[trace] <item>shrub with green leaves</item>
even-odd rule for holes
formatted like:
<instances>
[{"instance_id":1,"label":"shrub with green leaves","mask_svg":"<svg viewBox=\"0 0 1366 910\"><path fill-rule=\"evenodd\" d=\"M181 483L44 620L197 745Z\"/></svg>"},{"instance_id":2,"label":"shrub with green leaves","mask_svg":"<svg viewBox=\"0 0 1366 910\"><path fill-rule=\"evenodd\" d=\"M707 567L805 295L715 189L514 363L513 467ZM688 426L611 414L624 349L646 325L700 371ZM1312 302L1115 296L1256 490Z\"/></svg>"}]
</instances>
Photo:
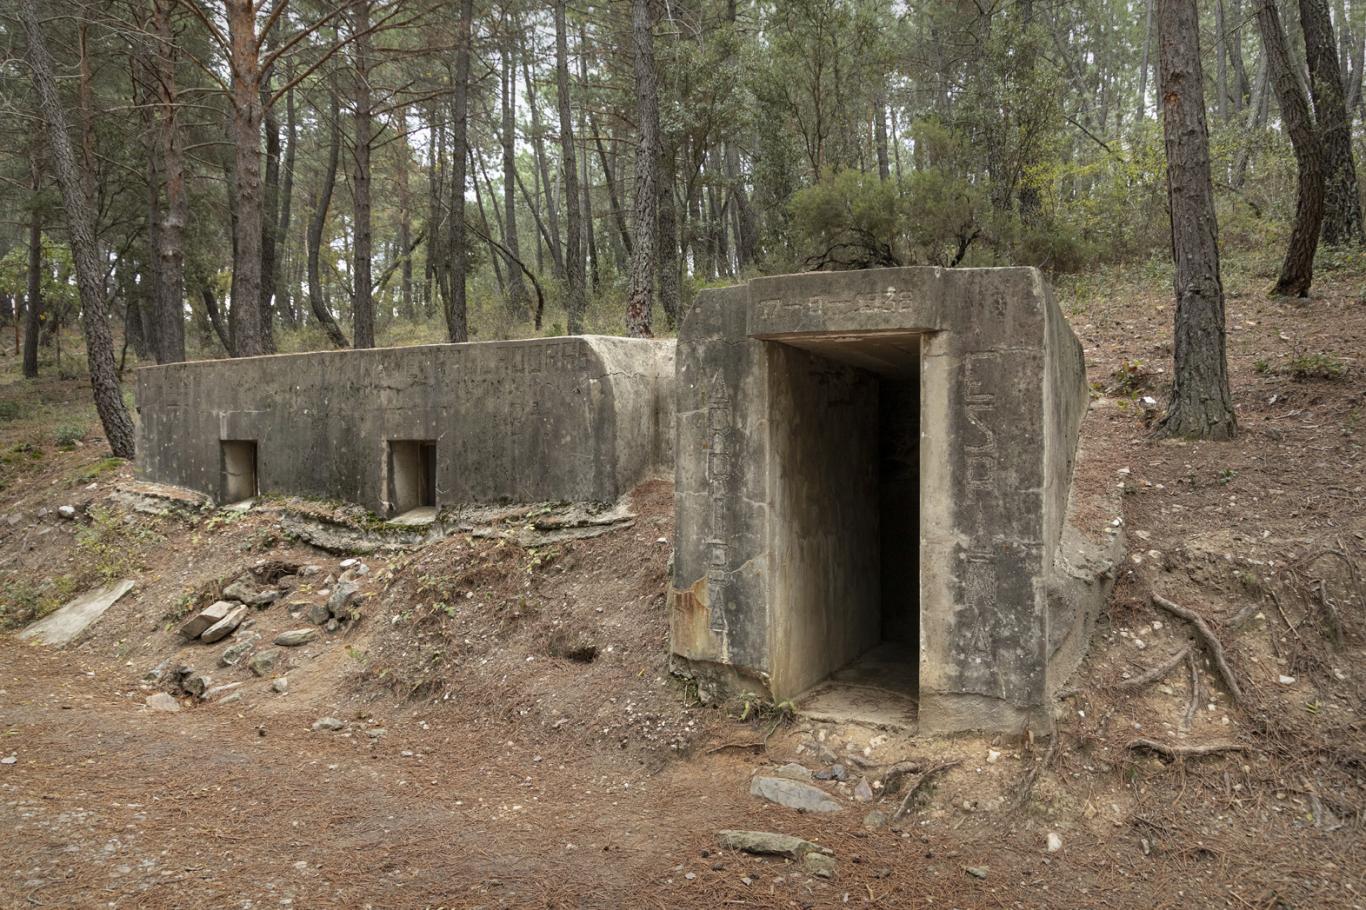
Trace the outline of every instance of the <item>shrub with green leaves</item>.
<instances>
[{"instance_id":1,"label":"shrub with green leaves","mask_svg":"<svg viewBox=\"0 0 1366 910\"><path fill-rule=\"evenodd\" d=\"M85 436L88 429L86 425L75 423L68 423L58 426L55 432L56 443L60 448L68 450L74 448Z\"/></svg>"}]
</instances>

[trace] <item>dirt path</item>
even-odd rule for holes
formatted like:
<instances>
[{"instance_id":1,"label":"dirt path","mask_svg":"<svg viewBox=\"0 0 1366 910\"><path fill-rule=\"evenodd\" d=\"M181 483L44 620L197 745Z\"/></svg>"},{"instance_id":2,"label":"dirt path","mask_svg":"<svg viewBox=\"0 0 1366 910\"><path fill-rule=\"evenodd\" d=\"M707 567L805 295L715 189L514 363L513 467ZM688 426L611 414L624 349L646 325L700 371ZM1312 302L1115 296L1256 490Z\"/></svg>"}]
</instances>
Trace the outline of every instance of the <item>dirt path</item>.
<instances>
[{"instance_id":1,"label":"dirt path","mask_svg":"<svg viewBox=\"0 0 1366 910\"><path fill-rule=\"evenodd\" d=\"M519 743L512 727L459 725L457 715L399 709L370 718L387 732L372 741L357 721L340 733L311 732L312 715L280 709L264 722L220 704L164 715L146 709L122 666L30 647L8 638L0 641L0 720L14 764L0 765L0 830L5 830L0 902L3 907L537 907L832 906L846 902L878 906L1266 906L1275 893L1258 884L1288 874L1273 858L1240 854L1217 836L1145 856L1137 836L1078 837L1052 857L1041 850L1039 827L1024 817L928 819L904 832L862 830L859 809L820 819L761 804L745 792L754 759L722 754L672 762L654 775L609 750L539 755ZM814 879L783 863L715 852L714 831L730 826L795 832L834 849L841 868L834 882ZM1317 891L1319 906L1353 906L1351 887L1360 874L1328 837L1304 838L1279 853L1310 874L1292 886L1304 896ZM987 879L965 874L966 867L987 869Z\"/></svg>"}]
</instances>

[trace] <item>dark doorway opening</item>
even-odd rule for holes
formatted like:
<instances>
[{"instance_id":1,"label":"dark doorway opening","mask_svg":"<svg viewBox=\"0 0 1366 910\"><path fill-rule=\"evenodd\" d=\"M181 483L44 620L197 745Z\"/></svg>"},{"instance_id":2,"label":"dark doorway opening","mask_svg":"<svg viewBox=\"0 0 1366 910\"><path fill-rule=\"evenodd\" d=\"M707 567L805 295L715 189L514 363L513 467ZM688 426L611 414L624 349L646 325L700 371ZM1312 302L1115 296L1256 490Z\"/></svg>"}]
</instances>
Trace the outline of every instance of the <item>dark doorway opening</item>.
<instances>
[{"instance_id":1,"label":"dark doorway opening","mask_svg":"<svg viewBox=\"0 0 1366 910\"><path fill-rule=\"evenodd\" d=\"M775 466L774 504L780 565L774 566L777 609L774 668L782 686L798 693L798 707L809 716L906 728L914 727L919 676L920 596L920 338L912 334L789 337L770 347L770 435Z\"/></svg>"},{"instance_id":2,"label":"dark doorway opening","mask_svg":"<svg viewBox=\"0 0 1366 910\"><path fill-rule=\"evenodd\" d=\"M389 458L388 469L390 510L396 520L434 517L437 505L436 484L436 442L429 440L390 440L389 445Z\"/></svg>"},{"instance_id":3,"label":"dark doorway opening","mask_svg":"<svg viewBox=\"0 0 1366 910\"><path fill-rule=\"evenodd\" d=\"M253 440L222 440L220 444L221 458L220 470L221 474L220 487L222 501L226 504L241 502L254 498L258 492L257 463L257 443Z\"/></svg>"}]
</instances>

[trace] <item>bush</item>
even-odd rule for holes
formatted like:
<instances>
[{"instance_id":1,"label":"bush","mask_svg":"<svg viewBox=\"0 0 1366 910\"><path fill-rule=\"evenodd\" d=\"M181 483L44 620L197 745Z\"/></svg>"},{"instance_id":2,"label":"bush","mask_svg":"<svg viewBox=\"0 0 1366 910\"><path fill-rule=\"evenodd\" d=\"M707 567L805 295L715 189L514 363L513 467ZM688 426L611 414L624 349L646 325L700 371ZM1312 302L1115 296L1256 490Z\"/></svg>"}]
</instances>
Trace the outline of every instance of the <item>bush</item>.
<instances>
[{"instance_id":1,"label":"bush","mask_svg":"<svg viewBox=\"0 0 1366 910\"><path fill-rule=\"evenodd\" d=\"M73 449L85 436L88 429L85 424L69 423L58 426L55 432L55 436L58 447L67 450Z\"/></svg>"},{"instance_id":2,"label":"bush","mask_svg":"<svg viewBox=\"0 0 1366 910\"><path fill-rule=\"evenodd\" d=\"M20 402L9 400L0 401L0 421L11 421L17 419L21 414Z\"/></svg>"}]
</instances>

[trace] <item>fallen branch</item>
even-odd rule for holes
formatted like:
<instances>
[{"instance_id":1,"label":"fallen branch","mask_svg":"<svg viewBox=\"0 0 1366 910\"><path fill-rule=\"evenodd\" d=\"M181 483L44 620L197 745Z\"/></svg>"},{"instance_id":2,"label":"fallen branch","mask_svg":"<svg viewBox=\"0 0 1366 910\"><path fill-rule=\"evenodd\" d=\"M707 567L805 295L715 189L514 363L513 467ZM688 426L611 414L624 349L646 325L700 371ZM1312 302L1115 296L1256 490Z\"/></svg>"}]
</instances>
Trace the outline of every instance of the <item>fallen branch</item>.
<instances>
[{"instance_id":1,"label":"fallen branch","mask_svg":"<svg viewBox=\"0 0 1366 910\"><path fill-rule=\"evenodd\" d=\"M1116 688L1135 688L1143 686L1161 679L1178 666L1181 662L1185 660L1190 650L1189 645L1183 647L1167 661L1134 678L1122 681L1116 684Z\"/></svg>"},{"instance_id":2,"label":"fallen branch","mask_svg":"<svg viewBox=\"0 0 1366 910\"><path fill-rule=\"evenodd\" d=\"M961 759L930 767L921 773L908 790L900 805L891 818L891 823L895 823L909 811L915 798L921 790L931 779L948 770L961 764Z\"/></svg>"},{"instance_id":3,"label":"fallen branch","mask_svg":"<svg viewBox=\"0 0 1366 910\"><path fill-rule=\"evenodd\" d=\"M1186 620L1194 626L1220 675L1235 702L1244 705L1243 695L1234 675L1225 658L1222 644L1208 624L1200 615L1154 592L1151 596L1154 603L1176 616Z\"/></svg>"},{"instance_id":4,"label":"fallen branch","mask_svg":"<svg viewBox=\"0 0 1366 910\"><path fill-rule=\"evenodd\" d=\"M1129 743L1126 748L1135 751L1148 751L1172 760L1188 757L1198 757L1236 751L1247 751L1248 747L1237 743L1217 743L1205 745L1171 745L1144 738L1138 738Z\"/></svg>"}]
</instances>

